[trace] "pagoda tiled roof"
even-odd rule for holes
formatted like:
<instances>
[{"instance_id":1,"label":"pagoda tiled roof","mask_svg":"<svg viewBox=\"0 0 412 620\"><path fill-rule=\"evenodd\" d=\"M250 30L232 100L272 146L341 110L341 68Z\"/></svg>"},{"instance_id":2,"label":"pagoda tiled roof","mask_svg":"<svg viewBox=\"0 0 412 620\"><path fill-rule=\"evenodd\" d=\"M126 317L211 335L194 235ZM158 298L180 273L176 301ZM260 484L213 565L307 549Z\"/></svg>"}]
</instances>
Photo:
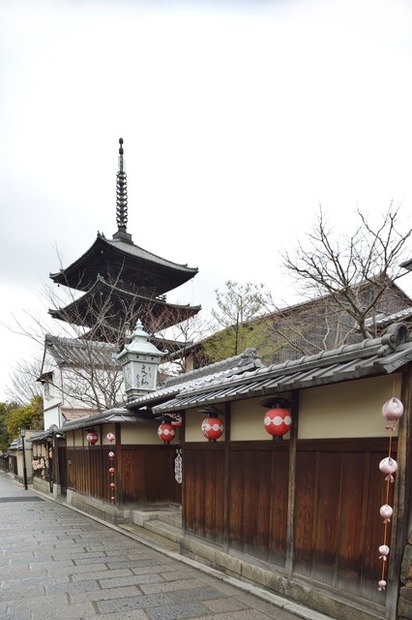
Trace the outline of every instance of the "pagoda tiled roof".
<instances>
[{"instance_id":1,"label":"pagoda tiled roof","mask_svg":"<svg viewBox=\"0 0 412 620\"><path fill-rule=\"evenodd\" d=\"M110 276L115 281L123 282L126 288L132 287L136 290L145 291L157 295L164 294L185 283L197 274L198 269L189 267L185 264L176 263L156 255L132 243L119 238L107 239L102 233L98 233L97 238L88 250L70 265L55 273L51 273L50 277L54 282L77 290L86 291L93 285L99 275L106 278Z\"/></svg>"},{"instance_id":2,"label":"pagoda tiled roof","mask_svg":"<svg viewBox=\"0 0 412 620\"><path fill-rule=\"evenodd\" d=\"M99 320L99 308L94 301L102 298L106 300L103 321L110 322L115 326L122 327L124 323L124 309L129 308L131 314L135 314L136 319L143 315L147 329L151 332L158 332L190 318L197 314L202 307L167 303L163 298L156 298L132 293L119 287L114 287L108 283L100 276L90 289L82 296L63 308L48 310L52 317L80 326L91 328L95 327ZM150 326L150 322L155 323Z\"/></svg>"}]
</instances>

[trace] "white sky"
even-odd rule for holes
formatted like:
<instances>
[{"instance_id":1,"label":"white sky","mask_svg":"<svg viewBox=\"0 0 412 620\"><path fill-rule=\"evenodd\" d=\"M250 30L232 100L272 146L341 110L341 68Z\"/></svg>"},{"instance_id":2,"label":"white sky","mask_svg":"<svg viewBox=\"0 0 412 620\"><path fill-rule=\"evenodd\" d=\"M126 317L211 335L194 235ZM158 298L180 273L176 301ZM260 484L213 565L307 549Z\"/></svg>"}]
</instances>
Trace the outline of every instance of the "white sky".
<instances>
[{"instance_id":1,"label":"white sky","mask_svg":"<svg viewBox=\"0 0 412 620\"><path fill-rule=\"evenodd\" d=\"M352 221L357 206L365 213L380 215L393 200L407 217L412 213L411 151L412 147L412 3L408 0L292 0L188 2L121 0L0 0L0 300L0 401L5 399L10 367L34 354L30 340L10 333L14 315L25 323L28 313L47 321L47 308L39 292L59 266L59 253L65 267L91 246L98 230L110 238L116 230L115 185L119 136L123 137L128 178L129 214L128 230L136 244L166 258L200 269L192 283L168 295L169 301L202 305L206 312L214 304L216 288L223 289L225 281L264 283L278 302L293 302L295 290L280 269L279 249L295 246L313 224L320 203L339 230Z\"/></svg>"}]
</instances>

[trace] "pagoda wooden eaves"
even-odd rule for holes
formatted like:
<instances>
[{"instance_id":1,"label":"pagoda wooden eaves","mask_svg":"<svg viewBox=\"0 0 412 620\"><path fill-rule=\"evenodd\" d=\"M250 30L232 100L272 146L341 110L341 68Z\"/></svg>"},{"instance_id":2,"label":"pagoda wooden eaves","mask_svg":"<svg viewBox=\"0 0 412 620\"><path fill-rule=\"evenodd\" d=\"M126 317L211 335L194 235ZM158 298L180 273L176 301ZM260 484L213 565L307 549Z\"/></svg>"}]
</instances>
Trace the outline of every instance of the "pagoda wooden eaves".
<instances>
[{"instance_id":1,"label":"pagoda wooden eaves","mask_svg":"<svg viewBox=\"0 0 412 620\"><path fill-rule=\"evenodd\" d=\"M164 259L130 242L126 242L119 238L108 240L103 234L98 233L96 240L86 252L69 266L56 273L50 274L50 278L57 284L81 291L88 291L95 283L99 276L112 283L117 283L124 289L145 295L162 295L180 286L188 281L198 273L198 269Z\"/></svg>"},{"instance_id":2,"label":"pagoda wooden eaves","mask_svg":"<svg viewBox=\"0 0 412 620\"><path fill-rule=\"evenodd\" d=\"M139 318L145 322L146 329L151 333L158 332L173 326L194 316L200 311L201 306L171 304L160 298L138 295L111 285L99 277L91 288L81 297L63 308L48 310L52 317L77 326L96 329L100 322L120 331L124 330L125 320L131 323Z\"/></svg>"}]
</instances>

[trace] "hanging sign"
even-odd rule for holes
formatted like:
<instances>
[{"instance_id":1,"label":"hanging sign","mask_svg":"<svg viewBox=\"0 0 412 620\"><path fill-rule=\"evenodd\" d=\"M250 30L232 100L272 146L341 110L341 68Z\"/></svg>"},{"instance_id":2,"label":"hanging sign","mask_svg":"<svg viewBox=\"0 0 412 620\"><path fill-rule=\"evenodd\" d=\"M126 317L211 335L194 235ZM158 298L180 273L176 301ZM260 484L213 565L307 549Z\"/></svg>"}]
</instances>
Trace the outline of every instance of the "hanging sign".
<instances>
[{"instance_id":1,"label":"hanging sign","mask_svg":"<svg viewBox=\"0 0 412 620\"><path fill-rule=\"evenodd\" d=\"M174 469L175 479L178 484L182 484L182 477L183 473L182 468L182 459L181 450L178 450L174 461Z\"/></svg>"}]
</instances>

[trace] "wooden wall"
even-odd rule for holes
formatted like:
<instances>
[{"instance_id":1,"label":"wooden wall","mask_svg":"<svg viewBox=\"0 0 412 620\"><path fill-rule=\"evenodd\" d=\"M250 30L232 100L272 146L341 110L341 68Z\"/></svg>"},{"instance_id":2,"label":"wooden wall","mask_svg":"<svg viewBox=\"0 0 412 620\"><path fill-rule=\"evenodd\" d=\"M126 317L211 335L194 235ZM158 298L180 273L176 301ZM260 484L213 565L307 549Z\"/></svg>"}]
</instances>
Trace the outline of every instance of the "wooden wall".
<instances>
[{"instance_id":1,"label":"wooden wall","mask_svg":"<svg viewBox=\"0 0 412 620\"><path fill-rule=\"evenodd\" d=\"M110 502L110 476L108 470L111 463L108 456L110 451L114 451L116 455L112 463L116 471L116 504L130 504L142 502L160 502L181 503L181 486L174 480L174 460L177 449L173 446L127 446L115 448L108 446L96 445L92 446L66 448L67 468L67 482L68 488L101 500Z\"/></svg>"},{"instance_id":2,"label":"wooden wall","mask_svg":"<svg viewBox=\"0 0 412 620\"><path fill-rule=\"evenodd\" d=\"M176 455L176 446L162 445L126 446L122 447L121 456L121 484L123 492L122 500L124 504L132 503L137 501L150 502L176 503L181 504L181 487L174 478L174 459Z\"/></svg>"},{"instance_id":3,"label":"wooden wall","mask_svg":"<svg viewBox=\"0 0 412 620\"><path fill-rule=\"evenodd\" d=\"M378 510L385 502L386 485L379 469L379 461L387 455L388 443L385 438L367 439L301 440L297 442L296 459L289 453L290 441L265 441L185 444L183 468L184 476L183 515L186 532L208 539L225 547L249 554L304 577L382 603L382 593L377 591L377 582L380 577L380 564L378 560L378 546L382 544L383 526Z\"/></svg>"}]
</instances>

